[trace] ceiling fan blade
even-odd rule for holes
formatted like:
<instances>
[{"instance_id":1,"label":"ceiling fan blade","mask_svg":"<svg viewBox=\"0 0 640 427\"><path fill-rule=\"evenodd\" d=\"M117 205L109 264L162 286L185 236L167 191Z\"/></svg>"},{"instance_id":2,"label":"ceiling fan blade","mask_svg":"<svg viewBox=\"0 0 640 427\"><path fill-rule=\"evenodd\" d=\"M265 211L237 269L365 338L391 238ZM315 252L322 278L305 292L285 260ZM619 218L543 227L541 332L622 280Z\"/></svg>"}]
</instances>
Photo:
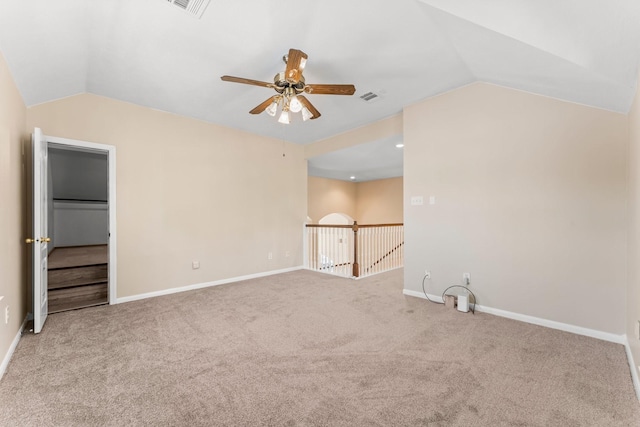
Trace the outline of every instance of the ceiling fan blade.
<instances>
[{"instance_id":1,"label":"ceiling fan blade","mask_svg":"<svg viewBox=\"0 0 640 427\"><path fill-rule=\"evenodd\" d=\"M278 95L269 98L257 106L248 113L252 114L259 114L263 112L272 102L275 102Z\"/></svg>"},{"instance_id":2,"label":"ceiling fan blade","mask_svg":"<svg viewBox=\"0 0 640 427\"><path fill-rule=\"evenodd\" d=\"M287 59L287 63L285 73L285 77L286 81L292 84L295 84L299 82L302 76L302 72L306 63L308 56L303 52L299 50L295 49L290 49L288 55Z\"/></svg>"},{"instance_id":3,"label":"ceiling fan blade","mask_svg":"<svg viewBox=\"0 0 640 427\"><path fill-rule=\"evenodd\" d=\"M273 83L264 82L255 80L225 75L221 77L221 80L229 82L232 82L252 85L271 88L274 86Z\"/></svg>"},{"instance_id":4,"label":"ceiling fan blade","mask_svg":"<svg viewBox=\"0 0 640 427\"><path fill-rule=\"evenodd\" d=\"M304 89L305 92L309 94L319 94L342 95L353 95L355 92L355 86L350 84L346 85L336 84L307 84Z\"/></svg>"},{"instance_id":5,"label":"ceiling fan blade","mask_svg":"<svg viewBox=\"0 0 640 427\"><path fill-rule=\"evenodd\" d=\"M298 100L302 103L302 105L308 109L312 114L313 115L311 118L312 120L317 118L321 116L321 114L310 102L307 98L301 95L297 95Z\"/></svg>"}]
</instances>

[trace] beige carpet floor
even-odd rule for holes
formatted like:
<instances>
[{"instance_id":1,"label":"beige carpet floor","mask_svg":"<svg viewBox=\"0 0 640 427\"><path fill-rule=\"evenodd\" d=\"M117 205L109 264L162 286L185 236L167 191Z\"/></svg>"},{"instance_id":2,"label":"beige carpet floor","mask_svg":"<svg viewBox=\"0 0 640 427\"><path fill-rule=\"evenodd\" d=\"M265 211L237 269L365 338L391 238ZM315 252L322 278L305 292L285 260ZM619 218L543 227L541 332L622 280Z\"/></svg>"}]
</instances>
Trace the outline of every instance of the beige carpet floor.
<instances>
[{"instance_id":1,"label":"beige carpet floor","mask_svg":"<svg viewBox=\"0 0 640 427\"><path fill-rule=\"evenodd\" d=\"M640 426L640 407L634 393L623 346L484 314L464 314L421 299L402 296L402 269L357 281L302 271L112 306L105 306L51 315L41 335L25 334L0 384L0 426L593 426Z\"/></svg>"}]
</instances>

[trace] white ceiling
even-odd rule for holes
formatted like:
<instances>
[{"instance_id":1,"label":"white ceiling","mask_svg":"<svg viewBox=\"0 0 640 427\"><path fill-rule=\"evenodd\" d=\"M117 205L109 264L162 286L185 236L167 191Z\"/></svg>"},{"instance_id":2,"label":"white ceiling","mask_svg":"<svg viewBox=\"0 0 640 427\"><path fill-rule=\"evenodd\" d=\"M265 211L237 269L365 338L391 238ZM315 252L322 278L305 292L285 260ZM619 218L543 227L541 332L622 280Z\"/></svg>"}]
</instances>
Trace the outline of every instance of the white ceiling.
<instances>
[{"instance_id":1,"label":"white ceiling","mask_svg":"<svg viewBox=\"0 0 640 427\"><path fill-rule=\"evenodd\" d=\"M26 104L30 106L80 93L92 93L211 122L262 135L304 144L320 140L402 112L403 106L476 81L484 81L609 110L627 113L634 95L640 54L640 0L544 0L334 0L314 1L286 0L212 0L200 20L164 0L0 0L0 46ZM269 115L248 115L248 111L272 95L272 89L222 82L219 77L226 74L270 82L284 67L281 57L291 48L301 49L310 56L304 73L307 83L355 84L357 90L354 96L307 95L323 116L317 120L282 125ZM370 90L381 95L375 102L366 103L358 97ZM358 156L357 150L347 150L347 154Z\"/></svg>"},{"instance_id":2,"label":"white ceiling","mask_svg":"<svg viewBox=\"0 0 640 427\"><path fill-rule=\"evenodd\" d=\"M348 181L359 182L403 176L403 148L397 148L396 144L402 143L402 136L398 135L373 141L368 143L350 147L314 157L309 160L308 175Z\"/></svg>"}]
</instances>

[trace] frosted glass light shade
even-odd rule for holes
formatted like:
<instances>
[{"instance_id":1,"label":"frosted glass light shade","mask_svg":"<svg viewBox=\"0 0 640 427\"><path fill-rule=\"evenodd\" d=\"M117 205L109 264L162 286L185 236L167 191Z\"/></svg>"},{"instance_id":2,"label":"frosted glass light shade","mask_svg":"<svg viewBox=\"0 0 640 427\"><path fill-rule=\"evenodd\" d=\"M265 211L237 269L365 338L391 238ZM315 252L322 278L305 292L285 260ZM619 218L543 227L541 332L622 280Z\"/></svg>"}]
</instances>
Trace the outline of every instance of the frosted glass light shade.
<instances>
[{"instance_id":1,"label":"frosted glass light shade","mask_svg":"<svg viewBox=\"0 0 640 427\"><path fill-rule=\"evenodd\" d=\"M275 116L277 109L277 102L273 101L265 110L265 112L269 115L273 117Z\"/></svg>"},{"instance_id":2,"label":"frosted glass light shade","mask_svg":"<svg viewBox=\"0 0 640 427\"><path fill-rule=\"evenodd\" d=\"M289 108L291 112L296 113L300 112L302 110L303 106L296 96L292 96L289 103Z\"/></svg>"},{"instance_id":3,"label":"frosted glass light shade","mask_svg":"<svg viewBox=\"0 0 640 427\"><path fill-rule=\"evenodd\" d=\"M305 107L303 107L301 111L302 113L303 122L304 121L306 121L312 118L313 118L313 116L311 112Z\"/></svg>"},{"instance_id":4,"label":"frosted glass light shade","mask_svg":"<svg viewBox=\"0 0 640 427\"><path fill-rule=\"evenodd\" d=\"M290 119L288 111L283 111L280 116L278 120L278 122L285 124L289 124L290 123Z\"/></svg>"}]
</instances>

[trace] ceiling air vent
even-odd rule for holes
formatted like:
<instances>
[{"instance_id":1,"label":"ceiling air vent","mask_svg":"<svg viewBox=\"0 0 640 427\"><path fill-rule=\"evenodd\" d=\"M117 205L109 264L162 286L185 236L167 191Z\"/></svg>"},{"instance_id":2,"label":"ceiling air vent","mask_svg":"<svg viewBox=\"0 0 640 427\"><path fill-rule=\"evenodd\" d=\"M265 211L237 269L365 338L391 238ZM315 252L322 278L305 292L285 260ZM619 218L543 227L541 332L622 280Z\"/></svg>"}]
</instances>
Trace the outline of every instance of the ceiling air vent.
<instances>
[{"instance_id":1,"label":"ceiling air vent","mask_svg":"<svg viewBox=\"0 0 640 427\"><path fill-rule=\"evenodd\" d=\"M191 14L196 16L197 18L201 18L201 17L210 1L211 0L166 0L170 3Z\"/></svg>"},{"instance_id":2,"label":"ceiling air vent","mask_svg":"<svg viewBox=\"0 0 640 427\"><path fill-rule=\"evenodd\" d=\"M370 92L368 92L364 94L359 97L364 101L369 102L379 97L378 96L376 93Z\"/></svg>"}]
</instances>

